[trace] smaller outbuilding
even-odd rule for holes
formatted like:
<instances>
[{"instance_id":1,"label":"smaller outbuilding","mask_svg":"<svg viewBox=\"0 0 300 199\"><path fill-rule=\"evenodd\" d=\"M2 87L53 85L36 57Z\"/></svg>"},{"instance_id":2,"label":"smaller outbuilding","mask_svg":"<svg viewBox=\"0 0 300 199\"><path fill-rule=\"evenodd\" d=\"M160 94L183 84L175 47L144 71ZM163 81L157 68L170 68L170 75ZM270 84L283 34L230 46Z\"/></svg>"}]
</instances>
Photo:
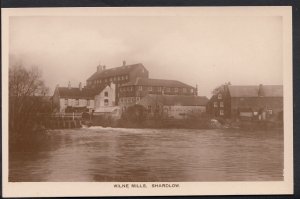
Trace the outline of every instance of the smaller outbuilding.
<instances>
[{"instance_id":1,"label":"smaller outbuilding","mask_svg":"<svg viewBox=\"0 0 300 199\"><path fill-rule=\"evenodd\" d=\"M71 87L71 84L69 83L68 87L61 87L57 86L55 90L54 94L52 98L53 100L54 112L65 113L75 112L79 113L86 112L106 112L107 107L115 107L115 86L113 83L106 85L101 86L103 87L97 88L92 88L82 87L81 82L78 87Z\"/></svg>"},{"instance_id":2,"label":"smaller outbuilding","mask_svg":"<svg viewBox=\"0 0 300 199\"><path fill-rule=\"evenodd\" d=\"M209 101L207 97L201 96L190 96L168 95L152 95L150 94L141 99L137 104L141 105L146 108L149 117L157 117L165 119L185 119L189 117L189 116L198 115L206 111L206 105L208 101Z\"/></svg>"}]
</instances>

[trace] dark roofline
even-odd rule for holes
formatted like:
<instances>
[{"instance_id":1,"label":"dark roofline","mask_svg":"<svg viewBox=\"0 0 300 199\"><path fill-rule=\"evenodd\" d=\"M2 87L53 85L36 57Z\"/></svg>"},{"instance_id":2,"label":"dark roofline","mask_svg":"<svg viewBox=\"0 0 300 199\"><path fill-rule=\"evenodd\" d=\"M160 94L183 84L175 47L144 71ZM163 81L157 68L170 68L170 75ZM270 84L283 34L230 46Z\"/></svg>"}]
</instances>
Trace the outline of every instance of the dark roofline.
<instances>
[{"instance_id":1,"label":"dark roofline","mask_svg":"<svg viewBox=\"0 0 300 199\"><path fill-rule=\"evenodd\" d=\"M122 87L125 86L137 86L139 85L144 86L148 86L149 84L144 83L140 83L140 80L146 79L144 80L148 81L146 80L151 81L160 81L171 82L175 82L183 85L181 86L172 86L175 87L183 87L181 88L187 87L195 89L196 87L191 86L187 84L177 80L164 79L160 79L146 78L139 77L134 81L136 82L128 82L122 85Z\"/></svg>"},{"instance_id":2,"label":"dark roofline","mask_svg":"<svg viewBox=\"0 0 300 199\"><path fill-rule=\"evenodd\" d=\"M128 67L137 66L135 67L141 66L146 70L148 71L142 63L135 63L137 64L133 64L122 66L124 65L120 66L111 68L108 68L104 70L97 72L99 71L94 72L87 80L88 81L94 80L98 78L99 77L94 77L98 74L99 76L100 74L108 71L108 72L116 70L122 70L120 69ZM133 70L136 68L131 69Z\"/></svg>"}]
</instances>

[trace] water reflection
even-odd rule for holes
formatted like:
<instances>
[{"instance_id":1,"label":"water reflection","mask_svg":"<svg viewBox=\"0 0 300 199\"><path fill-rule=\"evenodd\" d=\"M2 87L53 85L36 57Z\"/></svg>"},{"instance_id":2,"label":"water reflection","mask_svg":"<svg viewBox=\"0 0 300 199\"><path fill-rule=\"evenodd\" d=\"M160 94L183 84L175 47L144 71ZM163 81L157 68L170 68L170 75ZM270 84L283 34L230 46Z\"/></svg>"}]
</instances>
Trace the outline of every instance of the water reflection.
<instances>
[{"instance_id":1,"label":"water reflection","mask_svg":"<svg viewBox=\"0 0 300 199\"><path fill-rule=\"evenodd\" d=\"M218 130L186 130L178 129L170 130L136 129L89 128L91 129L79 129L55 130L47 132L52 147L28 153L24 152L12 152L10 160L10 181L138 181L256 181L283 180L283 136L281 130L263 131Z\"/></svg>"}]
</instances>

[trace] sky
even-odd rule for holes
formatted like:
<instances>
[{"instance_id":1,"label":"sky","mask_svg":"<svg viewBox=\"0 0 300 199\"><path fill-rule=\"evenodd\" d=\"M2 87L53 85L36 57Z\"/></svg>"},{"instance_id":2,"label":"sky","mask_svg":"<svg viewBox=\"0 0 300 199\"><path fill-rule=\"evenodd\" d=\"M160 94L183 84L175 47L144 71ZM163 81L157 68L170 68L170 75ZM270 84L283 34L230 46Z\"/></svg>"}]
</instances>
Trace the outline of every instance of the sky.
<instances>
[{"instance_id":1,"label":"sky","mask_svg":"<svg viewBox=\"0 0 300 199\"><path fill-rule=\"evenodd\" d=\"M228 81L233 85L282 84L282 67L283 63L282 50L282 18L273 16L245 16L241 17L227 16L124 16L120 17L112 16L91 16L37 17L26 16L22 17L10 17L9 44L10 66L20 62L26 67L37 66L41 69L45 82L50 88L52 94L56 85L67 86L69 80L74 88L81 82L85 85L86 79L94 73L98 64L106 65L107 69L120 66L125 59L127 64L141 63L148 69L150 78L157 78L178 80L193 86L198 86L198 95L211 97L212 89Z\"/></svg>"}]
</instances>

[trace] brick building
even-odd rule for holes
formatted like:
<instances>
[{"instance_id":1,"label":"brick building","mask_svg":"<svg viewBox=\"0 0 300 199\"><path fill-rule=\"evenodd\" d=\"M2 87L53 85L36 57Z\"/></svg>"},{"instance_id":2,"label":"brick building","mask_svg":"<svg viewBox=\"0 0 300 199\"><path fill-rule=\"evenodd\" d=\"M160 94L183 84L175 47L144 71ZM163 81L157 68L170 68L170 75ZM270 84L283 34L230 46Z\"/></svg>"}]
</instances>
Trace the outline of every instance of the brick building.
<instances>
[{"instance_id":1,"label":"brick building","mask_svg":"<svg viewBox=\"0 0 300 199\"><path fill-rule=\"evenodd\" d=\"M206 111L206 105L208 101L207 97L200 96L186 95L156 95L150 94L140 100L137 104L142 105L147 111L149 117L154 117L156 116L160 118L167 119L185 119L189 117L189 116L193 116L198 115Z\"/></svg>"},{"instance_id":2,"label":"brick building","mask_svg":"<svg viewBox=\"0 0 300 199\"><path fill-rule=\"evenodd\" d=\"M283 85L252 85L248 86L236 85L228 85L228 84L219 88L217 92L212 96L208 105L207 110L213 117L236 118L250 120L255 119L260 120L271 119L281 119L283 112Z\"/></svg>"},{"instance_id":3,"label":"brick building","mask_svg":"<svg viewBox=\"0 0 300 199\"><path fill-rule=\"evenodd\" d=\"M157 79L141 78L137 78L136 81L132 81L122 85L120 88L120 101L119 105L125 107L127 107L135 104L141 100L141 99L149 94L160 95L170 95L189 96L193 96L197 95L197 90L196 88L176 80Z\"/></svg>"},{"instance_id":4,"label":"brick building","mask_svg":"<svg viewBox=\"0 0 300 199\"><path fill-rule=\"evenodd\" d=\"M116 86L116 89L115 100L117 106L119 99L119 87L123 84L136 81L136 79L141 77L143 78L147 78L149 77L149 73L147 69L141 63L129 65L128 64L127 66L125 61L123 61L123 66L107 69L106 66L102 65L97 66L97 71L92 75L88 78L86 82L87 88L100 88L113 82Z\"/></svg>"}]
</instances>

